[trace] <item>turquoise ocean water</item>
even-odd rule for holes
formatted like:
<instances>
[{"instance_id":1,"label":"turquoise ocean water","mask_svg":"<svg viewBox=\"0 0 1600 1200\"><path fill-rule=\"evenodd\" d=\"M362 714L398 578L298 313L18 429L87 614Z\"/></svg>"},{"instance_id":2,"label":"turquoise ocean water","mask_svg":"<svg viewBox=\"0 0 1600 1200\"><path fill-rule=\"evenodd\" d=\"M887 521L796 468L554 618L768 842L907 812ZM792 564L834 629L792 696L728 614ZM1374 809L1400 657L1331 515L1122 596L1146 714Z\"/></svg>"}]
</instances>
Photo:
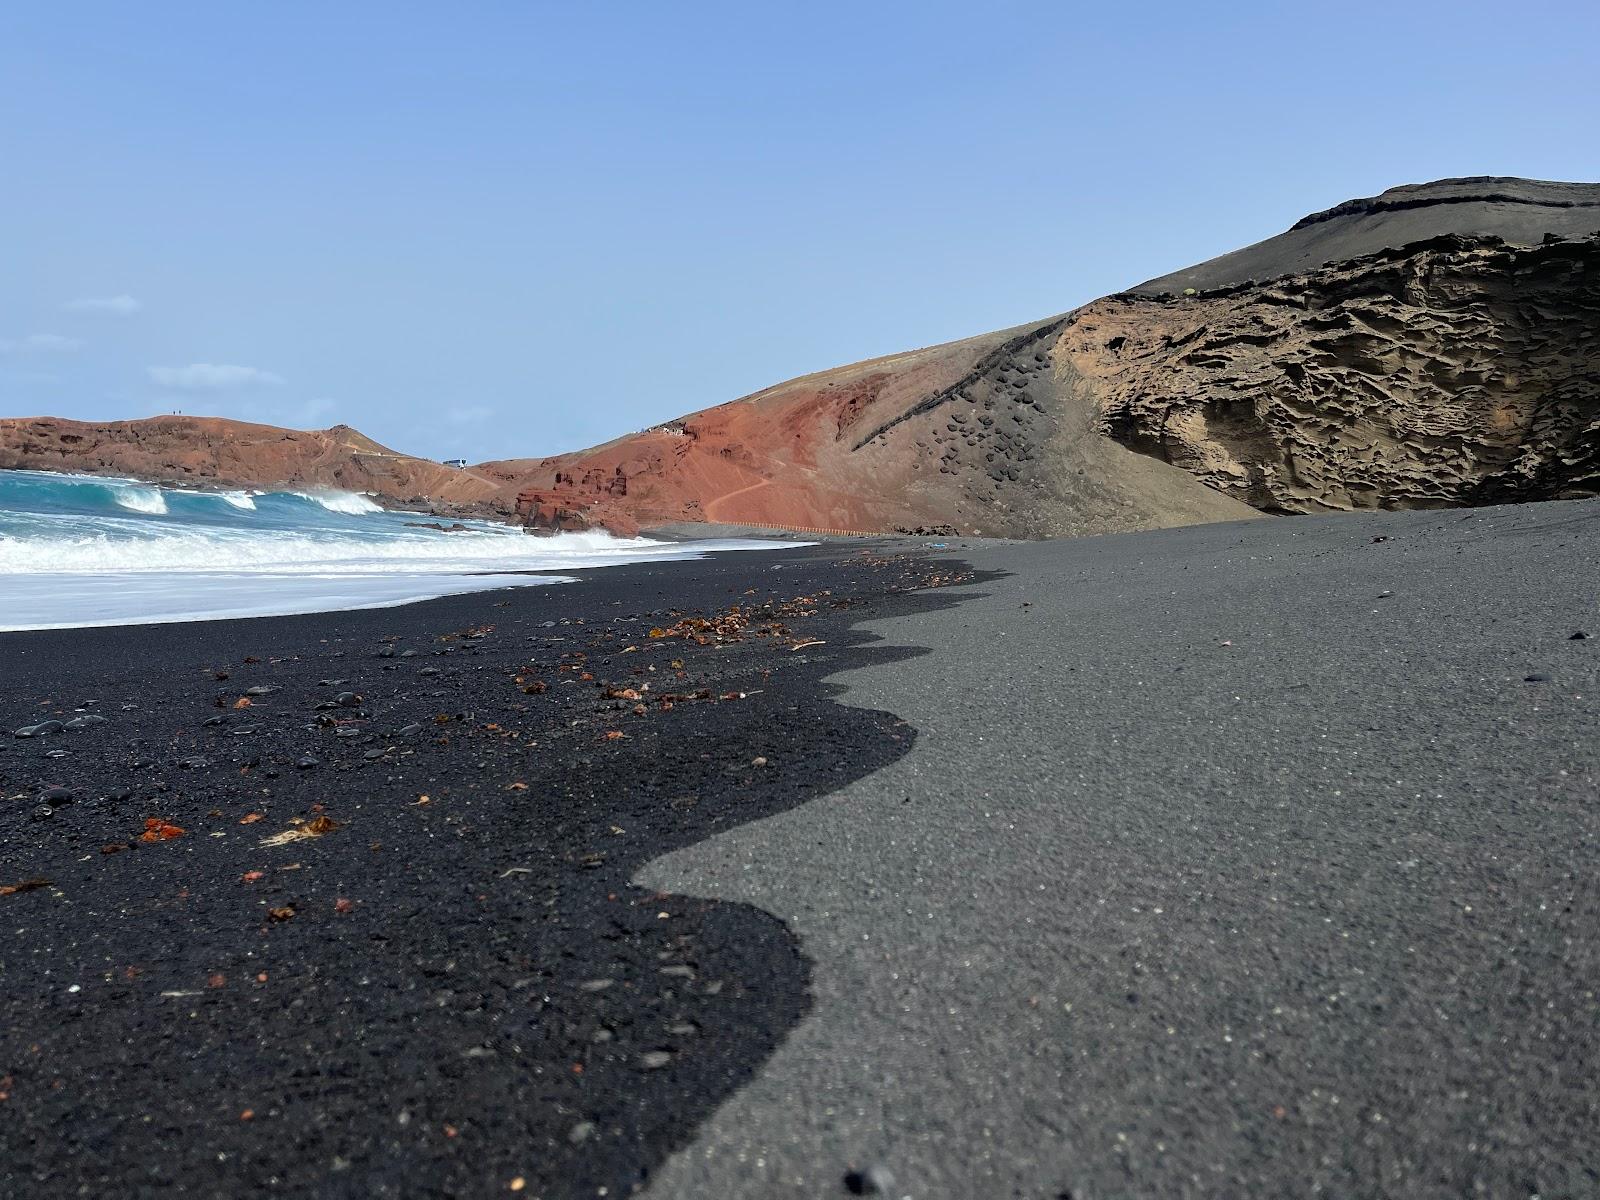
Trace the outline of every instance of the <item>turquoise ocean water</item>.
<instances>
[{"instance_id":1,"label":"turquoise ocean water","mask_svg":"<svg viewBox=\"0 0 1600 1200\"><path fill-rule=\"evenodd\" d=\"M466 531L444 533L415 525L440 518L384 509L365 495L327 491L202 491L160 487L131 480L23 471L0 471L0 630L172 621L387 606L435 596L502 587L565 582L564 571L632 561L696 557L710 550L758 548L769 543L738 541L671 543L587 533L532 537L513 527L485 521L465 521Z\"/></svg>"}]
</instances>

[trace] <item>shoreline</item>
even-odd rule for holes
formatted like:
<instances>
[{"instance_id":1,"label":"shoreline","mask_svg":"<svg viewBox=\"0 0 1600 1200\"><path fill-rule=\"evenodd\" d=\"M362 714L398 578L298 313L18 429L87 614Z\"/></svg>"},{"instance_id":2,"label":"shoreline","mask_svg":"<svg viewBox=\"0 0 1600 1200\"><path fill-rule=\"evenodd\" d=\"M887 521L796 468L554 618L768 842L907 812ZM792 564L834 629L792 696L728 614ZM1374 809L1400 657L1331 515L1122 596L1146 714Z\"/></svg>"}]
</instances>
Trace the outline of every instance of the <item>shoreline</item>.
<instances>
[{"instance_id":1,"label":"shoreline","mask_svg":"<svg viewBox=\"0 0 1600 1200\"><path fill-rule=\"evenodd\" d=\"M310 490L252 494L173 488L132 477L0 472L0 591L2 632L142 625L381 608L497 587L567 582L574 571L626 562L796 544L792 538L732 539L707 531L665 531L653 538L619 539L603 531L530 539L526 527L484 521L447 527L408 510L381 509L366 495Z\"/></svg>"}]
</instances>

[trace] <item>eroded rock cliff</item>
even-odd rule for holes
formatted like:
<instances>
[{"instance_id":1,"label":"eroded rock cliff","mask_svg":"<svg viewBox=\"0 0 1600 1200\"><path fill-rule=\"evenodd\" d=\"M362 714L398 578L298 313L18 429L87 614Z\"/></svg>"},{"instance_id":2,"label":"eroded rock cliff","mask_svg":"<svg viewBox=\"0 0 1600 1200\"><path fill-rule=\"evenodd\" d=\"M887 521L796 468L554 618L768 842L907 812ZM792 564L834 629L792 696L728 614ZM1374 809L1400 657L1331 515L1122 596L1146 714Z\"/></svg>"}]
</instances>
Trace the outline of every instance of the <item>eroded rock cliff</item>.
<instances>
[{"instance_id":1,"label":"eroded rock cliff","mask_svg":"<svg viewBox=\"0 0 1600 1200\"><path fill-rule=\"evenodd\" d=\"M1072 315L1056 348L1100 413L1097 429L1128 447L1181 467L1209 486L1267 512L1299 513L1332 509L1439 506L1591 495L1600 485L1600 239L1555 240L1533 247L1514 247L1496 238L1449 236L1261 284L1165 298L1128 294L1099 301Z\"/></svg>"}]
</instances>

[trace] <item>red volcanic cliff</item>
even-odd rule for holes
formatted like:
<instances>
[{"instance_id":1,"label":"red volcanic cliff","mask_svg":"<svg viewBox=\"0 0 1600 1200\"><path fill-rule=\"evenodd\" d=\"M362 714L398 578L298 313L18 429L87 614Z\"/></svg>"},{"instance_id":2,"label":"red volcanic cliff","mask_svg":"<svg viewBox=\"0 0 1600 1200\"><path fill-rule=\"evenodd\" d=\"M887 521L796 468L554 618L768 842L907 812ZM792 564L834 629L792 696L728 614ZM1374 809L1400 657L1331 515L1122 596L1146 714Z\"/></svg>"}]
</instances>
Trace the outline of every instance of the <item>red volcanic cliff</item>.
<instances>
[{"instance_id":1,"label":"red volcanic cliff","mask_svg":"<svg viewBox=\"0 0 1600 1200\"><path fill-rule=\"evenodd\" d=\"M0 469L28 469L129 476L160 483L246 487L297 485L371 493L392 501L474 506L494 502L506 483L396 452L343 425L311 432L211 417L162 416L136 421L83 422L54 418L0 418Z\"/></svg>"},{"instance_id":2,"label":"red volcanic cliff","mask_svg":"<svg viewBox=\"0 0 1600 1200\"><path fill-rule=\"evenodd\" d=\"M1051 351L1059 320L818 373L576 454L484 465L497 473L522 479L517 509L531 524L555 529L599 525L618 530L683 521L871 532L945 526L973 533L1032 536L1153 527L1250 516L1253 511L1206 488L1181 470L1136 454L1093 432L1089 412L1063 410L1054 403L1060 379Z\"/></svg>"}]
</instances>

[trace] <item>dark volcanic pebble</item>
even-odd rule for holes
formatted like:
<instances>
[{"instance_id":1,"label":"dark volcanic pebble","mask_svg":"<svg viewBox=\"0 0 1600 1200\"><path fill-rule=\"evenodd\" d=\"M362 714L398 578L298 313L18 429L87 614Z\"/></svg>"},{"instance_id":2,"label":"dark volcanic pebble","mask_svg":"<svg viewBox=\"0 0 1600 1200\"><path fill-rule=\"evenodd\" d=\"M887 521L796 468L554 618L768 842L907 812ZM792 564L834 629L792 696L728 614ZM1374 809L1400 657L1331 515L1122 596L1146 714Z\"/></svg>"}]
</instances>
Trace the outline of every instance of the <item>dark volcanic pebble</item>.
<instances>
[{"instance_id":1,"label":"dark volcanic pebble","mask_svg":"<svg viewBox=\"0 0 1600 1200\"><path fill-rule=\"evenodd\" d=\"M863 1170L847 1172L843 1180L846 1191L851 1195L864 1196L887 1195L894 1186L894 1176L886 1169L880 1166L873 1166Z\"/></svg>"}]
</instances>

